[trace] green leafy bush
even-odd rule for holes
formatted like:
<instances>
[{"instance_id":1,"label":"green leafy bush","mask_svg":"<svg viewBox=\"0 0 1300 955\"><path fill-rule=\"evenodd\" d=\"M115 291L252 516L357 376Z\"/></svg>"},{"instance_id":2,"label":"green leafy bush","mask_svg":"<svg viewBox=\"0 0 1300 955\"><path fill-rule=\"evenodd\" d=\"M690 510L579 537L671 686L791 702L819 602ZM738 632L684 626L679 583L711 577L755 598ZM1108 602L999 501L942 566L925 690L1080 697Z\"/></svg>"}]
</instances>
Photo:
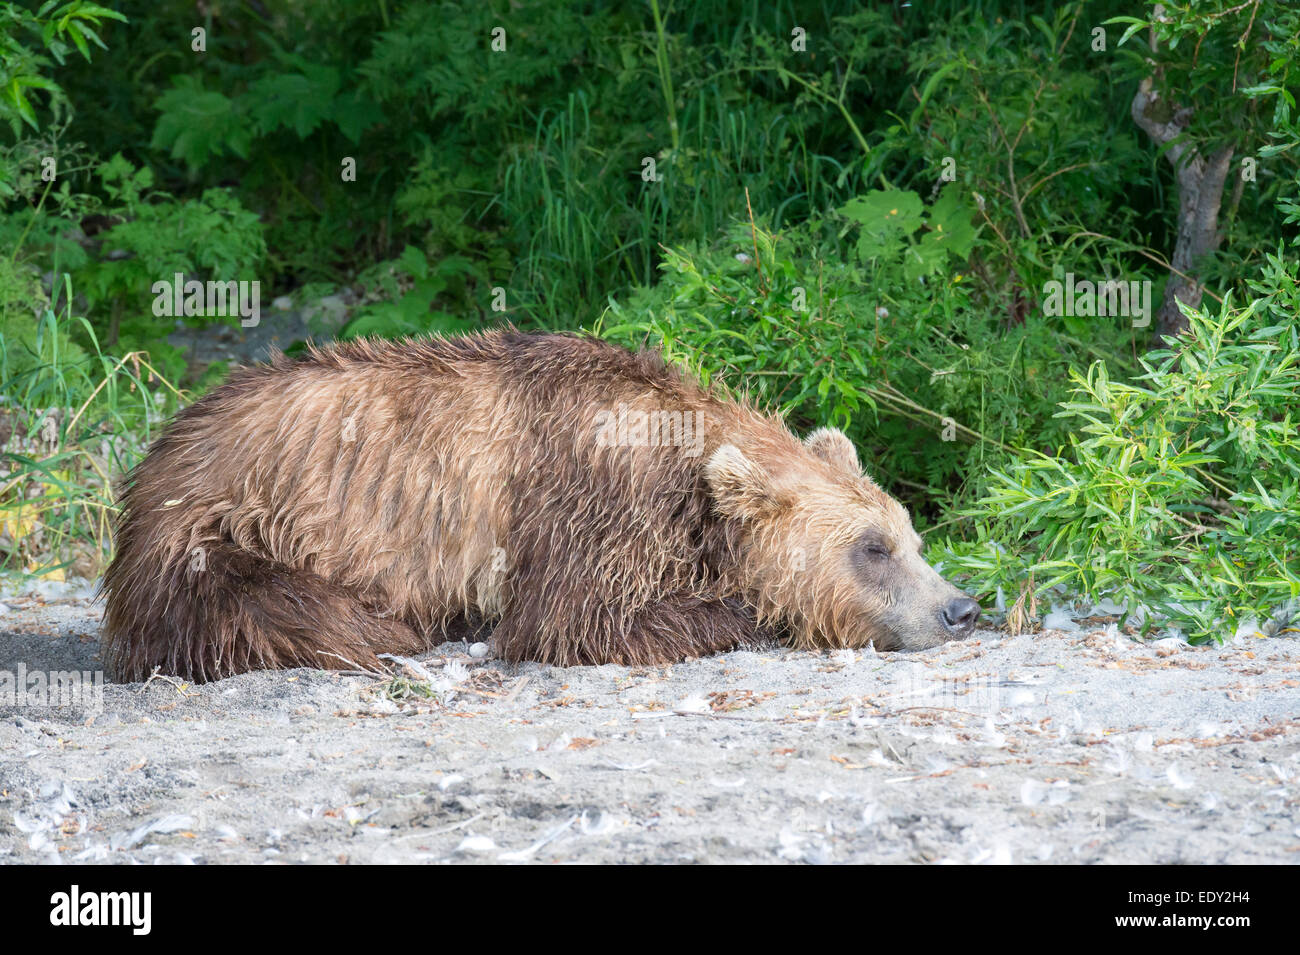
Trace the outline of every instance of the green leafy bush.
<instances>
[{"instance_id":1,"label":"green leafy bush","mask_svg":"<svg viewBox=\"0 0 1300 955\"><path fill-rule=\"evenodd\" d=\"M876 190L848 202L839 216L775 234L746 224L730 227L721 243L708 247L695 244L667 250L660 283L613 302L601 328L605 335L632 345L649 339L706 380L719 376L786 414L797 428L831 423L849 430L878 479L911 502L923 522L938 520L944 507L974 498L990 466L1021 446L1053 447L1065 440L1065 427L1052 419L1056 401L1064 397L1069 368L1110 353L1100 345L1125 333L1118 325L1094 328L1094 343L1076 340L1039 313L1007 328L1000 316L980 307L964 262L983 244L959 185L953 183L929 207L910 190Z\"/></svg>"},{"instance_id":2,"label":"green leafy bush","mask_svg":"<svg viewBox=\"0 0 1300 955\"><path fill-rule=\"evenodd\" d=\"M1293 320L1300 303L1295 273L1274 258L1265 285L1274 290L1242 309L1224 305L1217 315L1189 310L1190 332L1141 360L1143 372L1131 385L1111 379L1103 362L1073 376L1074 397L1061 403L1058 416L1072 428L1068 446L1059 453L1026 456L995 472L987 495L966 513L979 522L979 544L949 544L948 564L971 574L973 585L986 594L999 587L1018 594L1032 581L1035 596L1058 587L1071 596L1105 597L1161 615L1197 641L1229 636L1242 621L1265 619L1300 596L1300 368L1300 334Z\"/></svg>"},{"instance_id":3,"label":"green leafy bush","mask_svg":"<svg viewBox=\"0 0 1300 955\"><path fill-rule=\"evenodd\" d=\"M178 377L184 369L183 357L164 341L179 317L153 315L153 283L173 280L174 275L213 277L223 281L257 279L256 269L267 253L258 215L245 209L230 191L217 188L205 190L198 199L177 200L166 194L151 192L155 177L149 168L136 169L119 154L97 169L118 222L100 234L100 252L77 271L78 282L97 309L92 323L109 347L150 351L169 377ZM190 323L212 322L212 317L183 317Z\"/></svg>"},{"instance_id":4,"label":"green leafy bush","mask_svg":"<svg viewBox=\"0 0 1300 955\"><path fill-rule=\"evenodd\" d=\"M107 50L96 30L103 20L126 21L122 14L97 4L80 0L61 3L57 0L48 0L35 12L24 10L15 4L6 4L0 10L0 121L7 122L17 139L25 125L35 131L40 125L32 93L38 91L47 97L49 105L57 112L67 106L68 99L62 87L47 74L55 64L63 66L74 47L89 64L91 43Z\"/></svg>"},{"instance_id":5,"label":"green leafy bush","mask_svg":"<svg viewBox=\"0 0 1300 955\"><path fill-rule=\"evenodd\" d=\"M366 291L368 301L353 313L338 335L343 340L364 336L393 337L464 332L472 329L464 319L436 307L435 302L454 285L476 271L470 262L460 257L447 257L431 265L422 251L408 246L399 258L391 263L382 263L367 270L359 277L359 283Z\"/></svg>"}]
</instances>

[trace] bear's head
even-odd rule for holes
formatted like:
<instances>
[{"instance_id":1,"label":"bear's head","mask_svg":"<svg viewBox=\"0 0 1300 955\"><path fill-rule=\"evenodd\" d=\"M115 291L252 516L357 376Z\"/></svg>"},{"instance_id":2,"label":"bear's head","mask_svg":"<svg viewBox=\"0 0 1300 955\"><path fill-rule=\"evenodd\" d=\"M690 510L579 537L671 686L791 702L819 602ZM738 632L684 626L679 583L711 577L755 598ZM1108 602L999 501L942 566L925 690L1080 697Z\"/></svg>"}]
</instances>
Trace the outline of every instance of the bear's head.
<instances>
[{"instance_id":1,"label":"bear's head","mask_svg":"<svg viewBox=\"0 0 1300 955\"><path fill-rule=\"evenodd\" d=\"M754 445L747 453L731 443L719 446L706 463L705 476L718 512L740 522L741 579L764 621L780 621L792 629L797 643L803 646L860 647L872 642L878 650L921 649L971 635L981 607L941 577L920 555L921 543L904 508L863 473L851 441L839 430L823 428L791 447Z\"/></svg>"}]
</instances>

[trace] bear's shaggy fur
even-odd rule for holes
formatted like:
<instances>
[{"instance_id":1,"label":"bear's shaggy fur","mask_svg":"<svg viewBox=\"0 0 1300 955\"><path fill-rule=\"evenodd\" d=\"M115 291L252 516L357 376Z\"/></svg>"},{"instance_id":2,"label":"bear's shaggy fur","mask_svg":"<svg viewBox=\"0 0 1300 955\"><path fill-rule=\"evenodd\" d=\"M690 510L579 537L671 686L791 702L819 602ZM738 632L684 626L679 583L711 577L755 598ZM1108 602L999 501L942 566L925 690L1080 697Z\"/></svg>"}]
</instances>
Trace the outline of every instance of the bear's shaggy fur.
<instances>
[{"instance_id":1,"label":"bear's shaggy fur","mask_svg":"<svg viewBox=\"0 0 1300 955\"><path fill-rule=\"evenodd\" d=\"M751 644L771 626L804 645L922 646L970 632L966 620L941 615L958 593L918 558L919 542L903 509L861 473L851 443L826 428L800 443L777 418L709 391L650 351L633 353L587 338L505 331L400 342L355 341L235 371L228 382L181 412L125 482L114 560L105 577L107 652L119 678L136 680L160 671L202 682L261 667L375 667L377 653L418 653L455 618L471 613L497 621L492 639L499 657L557 664L655 664Z\"/></svg>"}]
</instances>

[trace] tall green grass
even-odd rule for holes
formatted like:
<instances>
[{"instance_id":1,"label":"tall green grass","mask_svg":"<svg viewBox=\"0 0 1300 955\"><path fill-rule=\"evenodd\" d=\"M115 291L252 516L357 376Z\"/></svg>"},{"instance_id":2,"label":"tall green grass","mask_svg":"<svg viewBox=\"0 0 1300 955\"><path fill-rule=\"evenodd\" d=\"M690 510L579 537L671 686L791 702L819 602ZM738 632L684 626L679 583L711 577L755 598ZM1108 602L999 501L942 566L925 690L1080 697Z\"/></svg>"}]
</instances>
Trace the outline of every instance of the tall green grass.
<instances>
[{"instance_id":1,"label":"tall green grass","mask_svg":"<svg viewBox=\"0 0 1300 955\"><path fill-rule=\"evenodd\" d=\"M111 549L111 527L115 508L114 487L152 440L162 422L185 396L161 375L142 351L113 355L104 352L90 323L73 313L70 303L57 312L48 306L38 315L6 312L0 334L0 572L60 578L69 572L94 577L101 569ZM73 302L71 280L65 277L63 302Z\"/></svg>"}]
</instances>

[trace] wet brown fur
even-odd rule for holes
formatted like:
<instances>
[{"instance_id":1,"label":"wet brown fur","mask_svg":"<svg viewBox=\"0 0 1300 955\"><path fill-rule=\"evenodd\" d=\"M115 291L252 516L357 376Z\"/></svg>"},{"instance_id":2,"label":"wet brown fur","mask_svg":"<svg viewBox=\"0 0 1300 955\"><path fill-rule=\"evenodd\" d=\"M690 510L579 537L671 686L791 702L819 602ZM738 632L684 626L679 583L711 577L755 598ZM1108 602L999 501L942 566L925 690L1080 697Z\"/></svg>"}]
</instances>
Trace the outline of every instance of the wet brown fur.
<instances>
[{"instance_id":1,"label":"wet brown fur","mask_svg":"<svg viewBox=\"0 0 1300 955\"><path fill-rule=\"evenodd\" d=\"M379 653L410 654L428 647L452 619L474 612L498 620L492 637L499 657L557 664L653 664L734 648L765 638L759 624L790 628L799 642L850 643L844 615L863 612L848 572L830 571L820 599L799 585L797 571L783 569L776 524L762 521L763 500L804 489L798 516L816 531L814 549L847 542L868 513L900 539L914 534L902 508L844 461L844 442L804 446L778 419L710 393L650 352L632 353L594 340L565 335L529 335L508 329L459 338L352 342L235 371L227 383L181 412L126 482L113 562L105 577L107 652L119 678L138 681L159 670L202 682L261 667L373 667ZM619 405L699 411L704 426L702 454L691 456L676 448L602 446L596 439L596 414ZM727 469L761 461L766 481L753 486Z\"/></svg>"}]
</instances>

